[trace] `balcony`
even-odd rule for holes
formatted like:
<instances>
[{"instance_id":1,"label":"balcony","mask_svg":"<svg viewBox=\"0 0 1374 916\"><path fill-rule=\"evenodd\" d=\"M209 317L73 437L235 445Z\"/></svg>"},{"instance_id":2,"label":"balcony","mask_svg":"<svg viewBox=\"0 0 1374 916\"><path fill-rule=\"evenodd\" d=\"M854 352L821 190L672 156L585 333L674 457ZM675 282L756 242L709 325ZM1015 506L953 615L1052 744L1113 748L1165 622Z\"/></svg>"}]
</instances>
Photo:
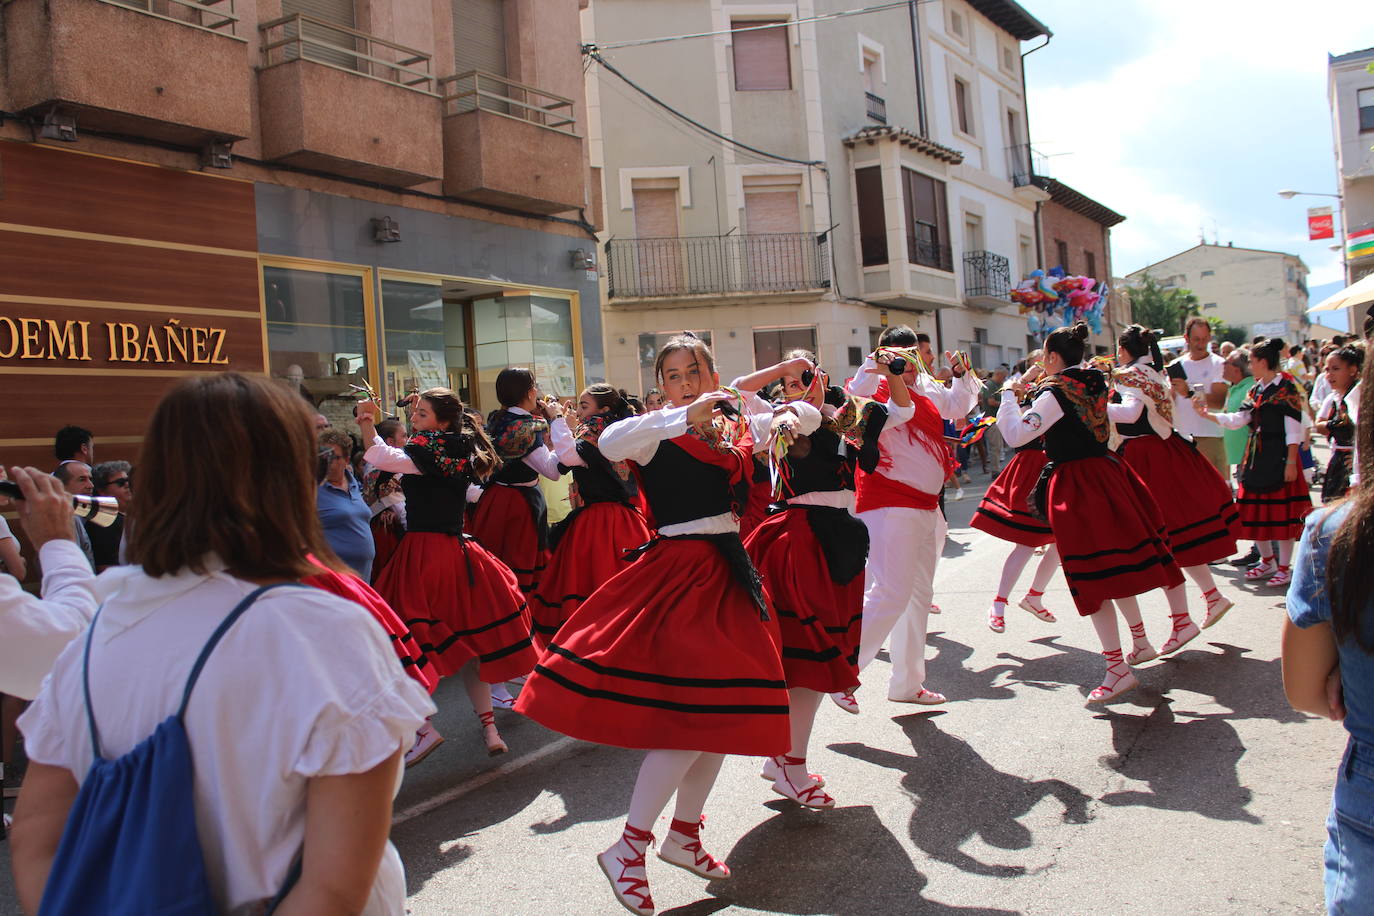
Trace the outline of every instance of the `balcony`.
<instances>
[{"instance_id":1,"label":"balcony","mask_svg":"<svg viewBox=\"0 0 1374 916\"><path fill-rule=\"evenodd\" d=\"M788 297L803 301L830 287L828 234L797 233L666 238L611 239L607 241L605 263L610 299L690 298L697 297L723 298Z\"/></svg>"},{"instance_id":2,"label":"balcony","mask_svg":"<svg viewBox=\"0 0 1374 916\"><path fill-rule=\"evenodd\" d=\"M880 124L886 124L887 122L885 99L870 92L865 92L866 108L867 117L871 120L875 121Z\"/></svg>"},{"instance_id":3,"label":"balcony","mask_svg":"<svg viewBox=\"0 0 1374 916\"><path fill-rule=\"evenodd\" d=\"M262 62L258 74L262 145L265 159L383 184L410 186L443 177L441 106L427 54L355 30L336 26L301 13L262 23Z\"/></svg>"},{"instance_id":4,"label":"balcony","mask_svg":"<svg viewBox=\"0 0 1374 916\"><path fill-rule=\"evenodd\" d=\"M443 106L444 190L447 195L485 203L551 214L586 207L586 173L582 138L577 134L573 100L481 71L472 71L440 79Z\"/></svg>"},{"instance_id":5,"label":"balcony","mask_svg":"<svg viewBox=\"0 0 1374 916\"><path fill-rule=\"evenodd\" d=\"M1014 187L1019 188L1031 186L1035 177L1049 177L1045 157L1028 144L1016 144L1006 148L1007 166L1007 173Z\"/></svg>"},{"instance_id":6,"label":"balcony","mask_svg":"<svg viewBox=\"0 0 1374 916\"><path fill-rule=\"evenodd\" d=\"M77 116L77 126L189 146L246 138L252 133L251 74L247 47L232 0L150 0L116 3L103 0L7 0L0 8L0 24L9 108L38 116L54 109Z\"/></svg>"},{"instance_id":7,"label":"balcony","mask_svg":"<svg viewBox=\"0 0 1374 916\"><path fill-rule=\"evenodd\" d=\"M982 250L966 252L963 258L964 276L964 298L969 306L991 310L1010 304L1009 294L1011 289L1010 262L1008 258L992 252Z\"/></svg>"}]
</instances>

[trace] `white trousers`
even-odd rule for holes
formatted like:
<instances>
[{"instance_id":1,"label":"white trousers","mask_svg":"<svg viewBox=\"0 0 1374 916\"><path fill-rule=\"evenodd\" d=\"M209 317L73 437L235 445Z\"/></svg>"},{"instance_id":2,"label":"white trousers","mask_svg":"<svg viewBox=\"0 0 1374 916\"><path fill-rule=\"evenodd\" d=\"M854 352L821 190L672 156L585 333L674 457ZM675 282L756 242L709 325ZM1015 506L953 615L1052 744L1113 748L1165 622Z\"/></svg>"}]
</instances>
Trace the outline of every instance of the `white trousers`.
<instances>
[{"instance_id":1,"label":"white trousers","mask_svg":"<svg viewBox=\"0 0 1374 916\"><path fill-rule=\"evenodd\" d=\"M870 532L870 549L866 573L859 666L861 670L870 664L891 633L890 653L892 664L889 698L910 699L924 686L927 620L933 596L933 581L937 562L942 551L947 529L945 518L937 509L929 511L906 508L881 508L857 514Z\"/></svg>"}]
</instances>

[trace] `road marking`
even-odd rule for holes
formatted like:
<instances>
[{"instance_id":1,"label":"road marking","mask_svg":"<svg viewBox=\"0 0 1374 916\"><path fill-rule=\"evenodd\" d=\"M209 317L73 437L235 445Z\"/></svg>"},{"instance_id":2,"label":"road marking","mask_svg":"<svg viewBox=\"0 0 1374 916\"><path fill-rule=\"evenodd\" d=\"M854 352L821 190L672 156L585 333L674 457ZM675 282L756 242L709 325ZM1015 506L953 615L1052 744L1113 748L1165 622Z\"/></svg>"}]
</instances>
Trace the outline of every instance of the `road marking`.
<instances>
[{"instance_id":1,"label":"road marking","mask_svg":"<svg viewBox=\"0 0 1374 916\"><path fill-rule=\"evenodd\" d=\"M496 780L580 743L572 737L563 737L535 751L511 760L495 769L484 772L462 783L455 785L440 793L414 805L394 815L392 822L393 828L451 802Z\"/></svg>"}]
</instances>

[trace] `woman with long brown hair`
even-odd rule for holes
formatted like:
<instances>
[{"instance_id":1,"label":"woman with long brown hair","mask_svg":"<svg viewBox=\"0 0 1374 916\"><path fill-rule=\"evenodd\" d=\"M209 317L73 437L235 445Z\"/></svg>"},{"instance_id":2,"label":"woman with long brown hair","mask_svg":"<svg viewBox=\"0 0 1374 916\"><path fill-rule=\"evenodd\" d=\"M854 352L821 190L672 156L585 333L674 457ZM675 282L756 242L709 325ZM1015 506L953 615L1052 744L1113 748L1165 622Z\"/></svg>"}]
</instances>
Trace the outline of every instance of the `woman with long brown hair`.
<instances>
[{"instance_id":1,"label":"woman with long brown hair","mask_svg":"<svg viewBox=\"0 0 1374 916\"><path fill-rule=\"evenodd\" d=\"M21 723L31 763L15 817L12 854L21 907L33 913L53 894L80 912L92 887L45 885L78 784L118 766L183 704L181 720L192 759L194 820L214 912L258 912L282 890L299 856L300 878L283 902L284 909L306 912L341 911L397 916L404 912L405 884L401 861L387 839L403 747L434 708L423 688L405 674L374 619L357 605L298 582L319 571L309 557L341 570L321 531L314 500L316 451L312 414L301 398L266 379L229 372L188 378L175 385L155 409L144 440L127 565L105 572L96 583L102 606L86 637L69 645ZM183 812L156 812L170 822Z\"/></svg>"},{"instance_id":2,"label":"woman with long brown hair","mask_svg":"<svg viewBox=\"0 0 1374 916\"><path fill-rule=\"evenodd\" d=\"M1341 721L1348 733L1347 746L1337 774L1327 829L1325 860L1326 902L1330 913L1365 913L1374 897L1374 735L1374 375L1374 361L1364 359L1355 437L1361 482L1353 485L1346 500L1331 509L1309 515L1294 561L1293 580L1287 594L1288 619L1284 623L1282 656L1284 687L1289 700L1297 710Z\"/></svg>"},{"instance_id":3,"label":"woman with long brown hair","mask_svg":"<svg viewBox=\"0 0 1374 916\"><path fill-rule=\"evenodd\" d=\"M410 415L413 433L403 450L387 445L373 428L381 408L374 401L359 404L358 421L367 448L366 459L374 467L400 474L407 505L407 530L375 588L401 616L440 677L459 673L482 728L489 755L508 750L495 726L490 685L523 675L533 668L537 656L530 640L530 613L513 573L482 546L462 533L468 485L486 478L496 467L496 456L484 431L470 420L457 396L448 388L433 388L421 393ZM410 761L416 762L443 740L431 727L419 736Z\"/></svg>"}]
</instances>

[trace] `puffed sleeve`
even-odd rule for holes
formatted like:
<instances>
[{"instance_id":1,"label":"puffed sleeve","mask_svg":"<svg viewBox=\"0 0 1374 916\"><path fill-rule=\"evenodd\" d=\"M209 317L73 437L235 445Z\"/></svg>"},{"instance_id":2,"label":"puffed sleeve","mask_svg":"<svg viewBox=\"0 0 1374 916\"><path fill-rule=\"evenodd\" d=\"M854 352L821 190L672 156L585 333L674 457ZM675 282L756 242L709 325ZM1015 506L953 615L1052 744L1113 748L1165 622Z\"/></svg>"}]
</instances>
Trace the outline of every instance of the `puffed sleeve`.
<instances>
[{"instance_id":1,"label":"puffed sleeve","mask_svg":"<svg viewBox=\"0 0 1374 916\"><path fill-rule=\"evenodd\" d=\"M688 406L659 409L640 416L628 418L612 424L598 438L598 446L604 457L611 461L629 460L641 464L649 463L661 442L683 435L687 429Z\"/></svg>"},{"instance_id":2,"label":"puffed sleeve","mask_svg":"<svg viewBox=\"0 0 1374 916\"><path fill-rule=\"evenodd\" d=\"M369 464L381 470L396 473L417 474L421 473L412 460L403 449L388 445L380 436L374 436L372 443L364 454L364 460Z\"/></svg>"},{"instance_id":3,"label":"puffed sleeve","mask_svg":"<svg viewBox=\"0 0 1374 916\"><path fill-rule=\"evenodd\" d=\"M1124 386L1118 388L1121 398L1121 403L1108 403L1108 417L1113 423L1126 424L1134 422L1139 419L1145 408L1145 404L1139 393L1133 389Z\"/></svg>"},{"instance_id":4,"label":"puffed sleeve","mask_svg":"<svg viewBox=\"0 0 1374 916\"><path fill-rule=\"evenodd\" d=\"M1235 412L1213 412L1209 411L1208 416L1223 428L1232 430L1241 428L1249 424L1251 416L1250 410L1243 409Z\"/></svg>"},{"instance_id":5,"label":"puffed sleeve","mask_svg":"<svg viewBox=\"0 0 1374 916\"><path fill-rule=\"evenodd\" d=\"M1025 445L1040 436L1064 415L1062 408L1052 392L1042 391L1023 415L1020 409L1014 392L1005 389L997 420L997 426L1006 442L1014 448Z\"/></svg>"},{"instance_id":6,"label":"puffed sleeve","mask_svg":"<svg viewBox=\"0 0 1374 916\"><path fill-rule=\"evenodd\" d=\"M557 457L558 461L566 467L585 467L585 462L577 452L577 444L565 418L561 416L554 419L550 425L553 450Z\"/></svg>"}]
</instances>

